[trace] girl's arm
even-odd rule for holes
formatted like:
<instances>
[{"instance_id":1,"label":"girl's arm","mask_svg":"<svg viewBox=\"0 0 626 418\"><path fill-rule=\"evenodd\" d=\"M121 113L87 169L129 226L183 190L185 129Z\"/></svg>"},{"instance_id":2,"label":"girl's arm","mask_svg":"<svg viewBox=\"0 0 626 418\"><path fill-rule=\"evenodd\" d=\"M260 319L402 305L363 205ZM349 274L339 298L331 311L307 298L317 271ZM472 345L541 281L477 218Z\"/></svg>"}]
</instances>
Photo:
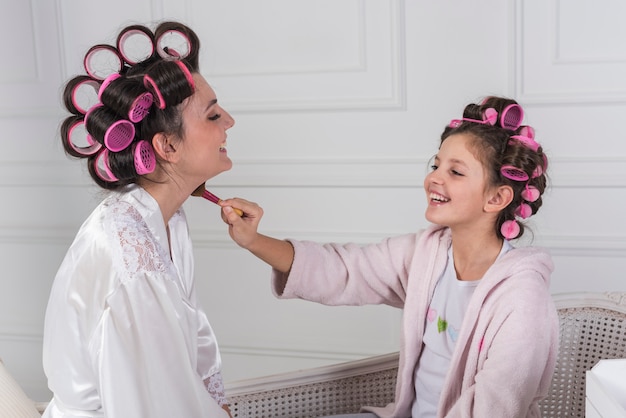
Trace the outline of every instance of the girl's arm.
<instances>
[{"instance_id":1,"label":"girl's arm","mask_svg":"<svg viewBox=\"0 0 626 418\"><path fill-rule=\"evenodd\" d=\"M237 198L224 200L220 202L222 209L222 218L229 226L229 233L232 239L240 246L248 250L253 254L268 264L273 268L285 274L289 273L294 257L294 250L292 246L289 242L277 239L258 233L258 226L263 214L263 209L255 203ZM236 214L232 207L240 208L245 214L241 217Z\"/></svg>"}]
</instances>

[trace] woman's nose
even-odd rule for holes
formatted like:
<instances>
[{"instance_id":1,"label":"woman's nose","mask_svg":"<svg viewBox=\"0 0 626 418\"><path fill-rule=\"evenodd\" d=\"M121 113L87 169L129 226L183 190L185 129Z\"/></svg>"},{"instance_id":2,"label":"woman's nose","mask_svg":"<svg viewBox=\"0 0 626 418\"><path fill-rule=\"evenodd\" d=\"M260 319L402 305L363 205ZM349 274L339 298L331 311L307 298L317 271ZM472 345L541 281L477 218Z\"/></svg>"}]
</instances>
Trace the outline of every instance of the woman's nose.
<instances>
[{"instance_id":1,"label":"woman's nose","mask_svg":"<svg viewBox=\"0 0 626 418\"><path fill-rule=\"evenodd\" d=\"M234 118L228 112L224 111L225 115L224 114L225 118L226 129L230 129L233 125L234 127L235 122Z\"/></svg>"}]
</instances>

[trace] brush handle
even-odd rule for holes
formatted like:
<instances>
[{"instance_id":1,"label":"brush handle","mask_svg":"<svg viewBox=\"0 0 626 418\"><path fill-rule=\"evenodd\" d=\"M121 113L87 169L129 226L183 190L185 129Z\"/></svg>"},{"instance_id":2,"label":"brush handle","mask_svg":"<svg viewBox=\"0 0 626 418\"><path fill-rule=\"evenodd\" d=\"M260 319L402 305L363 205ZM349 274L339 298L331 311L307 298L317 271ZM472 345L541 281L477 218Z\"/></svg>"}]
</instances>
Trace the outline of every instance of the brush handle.
<instances>
[{"instance_id":1,"label":"brush handle","mask_svg":"<svg viewBox=\"0 0 626 418\"><path fill-rule=\"evenodd\" d=\"M203 190L202 197L216 204L220 204L218 203L222 201L218 197L207 190ZM241 217L243 217L244 213L243 211L237 208L233 208L234 211Z\"/></svg>"}]
</instances>

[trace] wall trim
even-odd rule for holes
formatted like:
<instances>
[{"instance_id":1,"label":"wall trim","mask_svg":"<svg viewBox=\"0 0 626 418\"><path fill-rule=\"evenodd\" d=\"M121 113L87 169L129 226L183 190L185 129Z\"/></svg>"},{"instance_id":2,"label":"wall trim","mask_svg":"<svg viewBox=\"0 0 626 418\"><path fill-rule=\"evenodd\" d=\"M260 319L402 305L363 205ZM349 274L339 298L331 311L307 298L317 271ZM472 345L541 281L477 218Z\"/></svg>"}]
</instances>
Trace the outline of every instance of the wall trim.
<instances>
[{"instance_id":1,"label":"wall trim","mask_svg":"<svg viewBox=\"0 0 626 418\"><path fill-rule=\"evenodd\" d=\"M404 158L395 157L381 158L259 158L240 159L236 161L237 169L222 174L209 182L215 187L322 187L345 188L359 187L378 188L409 188L422 187L422 182L431 156L426 157ZM550 172L551 187L556 188L626 188L626 157L599 156L597 157L564 157L551 159ZM86 168L82 161L14 161L3 161L0 165L0 187L95 187L86 173ZM47 174L42 177L42 172Z\"/></svg>"}]
</instances>

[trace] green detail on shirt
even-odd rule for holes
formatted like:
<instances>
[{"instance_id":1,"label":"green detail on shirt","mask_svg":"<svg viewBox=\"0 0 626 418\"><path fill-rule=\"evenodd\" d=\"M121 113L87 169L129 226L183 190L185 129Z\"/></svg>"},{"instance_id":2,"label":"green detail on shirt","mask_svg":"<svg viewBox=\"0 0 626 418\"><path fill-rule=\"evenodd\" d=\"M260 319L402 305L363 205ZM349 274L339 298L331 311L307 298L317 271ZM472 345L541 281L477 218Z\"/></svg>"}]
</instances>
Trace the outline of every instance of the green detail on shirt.
<instances>
[{"instance_id":1,"label":"green detail on shirt","mask_svg":"<svg viewBox=\"0 0 626 418\"><path fill-rule=\"evenodd\" d=\"M446 331L448 325L447 321L444 320L440 317L438 317L437 328L438 328L438 332L441 333Z\"/></svg>"}]
</instances>

